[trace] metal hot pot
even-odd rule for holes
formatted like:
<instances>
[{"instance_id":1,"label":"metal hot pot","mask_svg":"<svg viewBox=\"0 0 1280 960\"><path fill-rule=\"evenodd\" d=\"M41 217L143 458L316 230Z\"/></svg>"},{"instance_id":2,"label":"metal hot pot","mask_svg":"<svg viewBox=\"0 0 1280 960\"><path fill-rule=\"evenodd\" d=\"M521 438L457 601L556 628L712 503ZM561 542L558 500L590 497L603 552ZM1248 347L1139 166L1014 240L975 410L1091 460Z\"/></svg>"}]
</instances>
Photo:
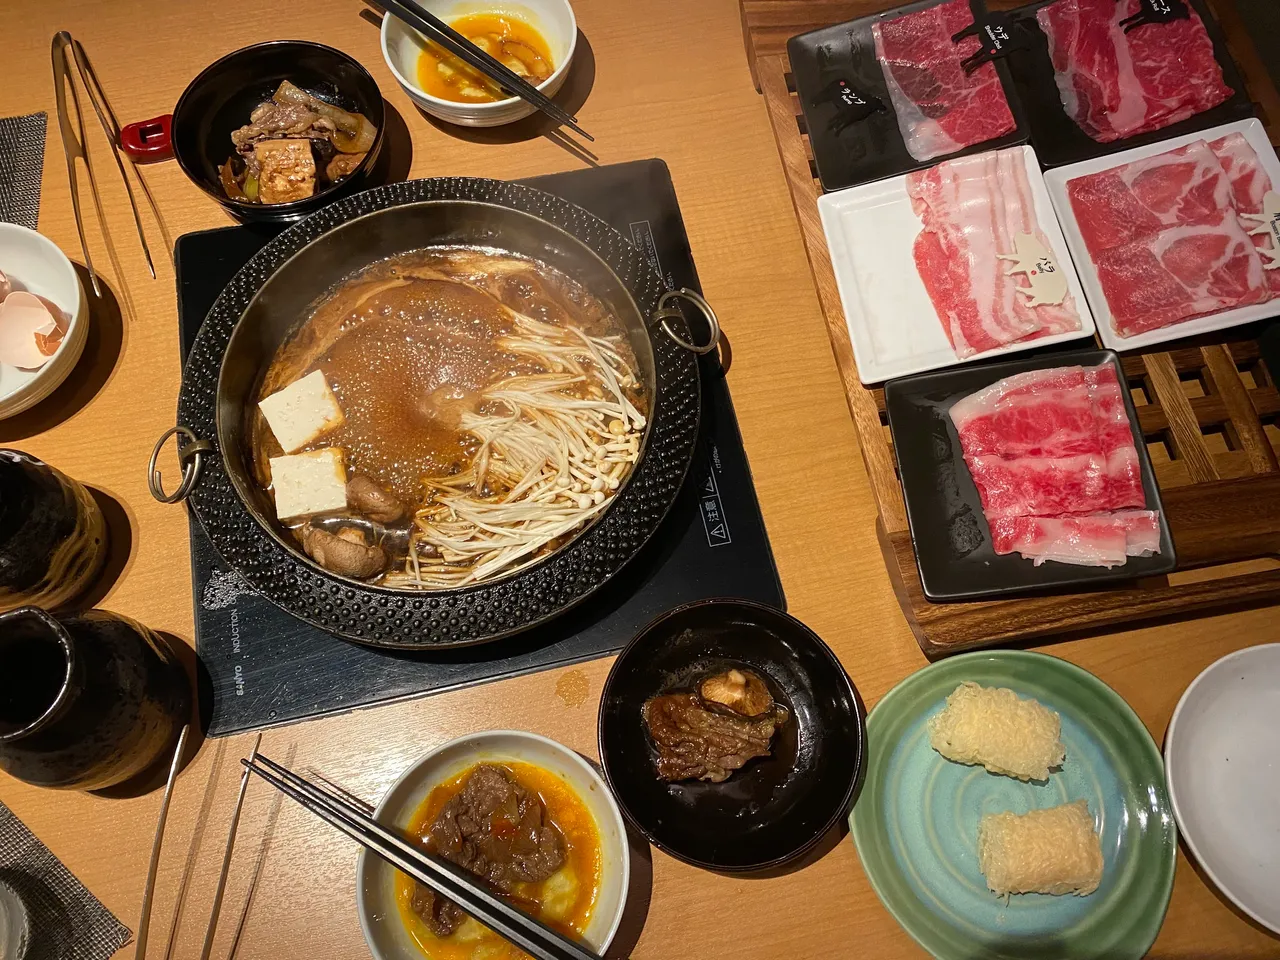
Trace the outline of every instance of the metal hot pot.
<instances>
[{"instance_id":1,"label":"metal hot pot","mask_svg":"<svg viewBox=\"0 0 1280 960\"><path fill-rule=\"evenodd\" d=\"M253 257L222 292L203 323L184 369L176 425L158 442L149 471L153 494L169 503L187 499L221 557L255 589L288 612L324 630L373 646L422 650L474 644L505 637L547 621L583 601L619 571L656 532L683 484L695 448L701 407L698 353L714 349L719 331L712 311L695 291L667 291L648 261L608 224L567 201L529 187L485 179L441 178L392 184L337 201L284 232ZM457 589L426 591L388 588L341 577L320 567L275 525L272 499L254 480L248 430L259 384L276 350L304 320L314 302L360 268L396 254L439 244L479 244L536 257L576 279L613 310L625 327L652 399L652 412L638 463L610 506L590 526L538 564L505 577ZM177 491L165 494L155 463L162 444L176 432L184 473ZM680 301L705 315L711 336L701 345L692 341Z\"/></svg>"}]
</instances>

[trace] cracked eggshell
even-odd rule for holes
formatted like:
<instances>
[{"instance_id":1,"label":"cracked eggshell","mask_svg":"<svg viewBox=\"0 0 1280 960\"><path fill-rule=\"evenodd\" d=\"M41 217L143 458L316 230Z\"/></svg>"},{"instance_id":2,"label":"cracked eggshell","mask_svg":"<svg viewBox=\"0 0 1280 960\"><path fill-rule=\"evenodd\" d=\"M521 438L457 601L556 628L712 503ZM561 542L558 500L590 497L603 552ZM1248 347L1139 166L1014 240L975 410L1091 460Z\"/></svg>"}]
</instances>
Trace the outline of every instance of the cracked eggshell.
<instances>
[{"instance_id":1,"label":"cracked eggshell","mask_svg":"<svg viewBox=\"0 0 1280 960\"><path fill-rule=\"evenodd\" d=\"M62 336L55 317L43 299L31 293L17 291L8 295L0 305L0 362L26 370L38 369L48 362L62 343Z\"/></svg>"}]
</instances>

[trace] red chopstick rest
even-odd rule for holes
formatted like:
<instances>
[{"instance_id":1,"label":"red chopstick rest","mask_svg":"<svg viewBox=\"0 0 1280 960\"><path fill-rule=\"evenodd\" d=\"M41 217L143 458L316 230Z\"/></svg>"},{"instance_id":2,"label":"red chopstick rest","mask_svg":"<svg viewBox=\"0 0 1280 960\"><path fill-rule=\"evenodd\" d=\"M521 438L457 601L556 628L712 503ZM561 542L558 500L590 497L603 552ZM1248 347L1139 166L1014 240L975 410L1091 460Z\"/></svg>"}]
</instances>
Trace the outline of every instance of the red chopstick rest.
<instances>
[{"instance_id":1,"label":"red chopstick rest","mask_svg":"<svg viewBox=\"0 0 1280 960\"><path fill-rule=\"evenodd\" d=\"M168 114L129 124L122 128L120 136L120 146L127 156L136 163L146 163L169 159L173 154L171 137L172 115Z\"/></svg>"}]
</instances>

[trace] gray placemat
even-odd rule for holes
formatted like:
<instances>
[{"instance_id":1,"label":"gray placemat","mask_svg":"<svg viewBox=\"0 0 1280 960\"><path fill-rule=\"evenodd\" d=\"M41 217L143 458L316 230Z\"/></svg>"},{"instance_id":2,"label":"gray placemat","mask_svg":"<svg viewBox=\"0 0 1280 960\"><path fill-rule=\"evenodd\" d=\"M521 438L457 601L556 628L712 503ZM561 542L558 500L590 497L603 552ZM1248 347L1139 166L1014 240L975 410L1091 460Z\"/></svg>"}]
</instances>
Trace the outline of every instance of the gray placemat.
<instances>
[{"instance_id":1,"label":"gray placemat","mask_svg":"<svg viewBox=\"0 0 1280 960\"><path fill-rule=\"evenodd\" d=\"M24 116L0 118L0 220L20 225L37 230L40 200L42 172L46 138L47 114L41 112Z\"/></svg>"},{"instance_id":2,"label":"gray placemat","mask_svg":"<svg viewBox=\"0 0 1280 960\"><path fill-rule=\"evenodd\" d=\"M107 910L26 827L7 807L0 803L0 878L19 894L28 912L31 937L27 960L106 960L132 939L132 933Z\"/></svg>"}]
</instances>

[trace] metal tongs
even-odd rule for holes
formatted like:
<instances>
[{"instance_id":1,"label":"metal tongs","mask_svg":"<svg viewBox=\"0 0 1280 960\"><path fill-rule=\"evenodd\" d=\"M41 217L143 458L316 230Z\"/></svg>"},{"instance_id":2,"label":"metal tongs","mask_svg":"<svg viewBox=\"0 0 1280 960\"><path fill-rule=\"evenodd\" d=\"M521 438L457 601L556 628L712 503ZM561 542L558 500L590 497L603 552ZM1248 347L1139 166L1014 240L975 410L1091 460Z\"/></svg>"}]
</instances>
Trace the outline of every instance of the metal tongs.
<instances>
[{"instance_id":1,"label":"metal tongs","mask_svg":"<svg viewBox=\"0 0 1280 960\"><path fill-rule=\"evenodd\" d=\"M120 141L120 125L82 45L66 31L60 31L53 37L51 53L58 118L67 166L72 201L80 243L95 294L101 297L101 288L89 253L84 230L75 164L76 158L83 161L87 172L97 215L105 231L105 222L99 189L88 157L83 116L78 92L69 72L66 53L69 49L91 104L112 147L113 156L127 192L140 243L152 278L157 276L142 224L134 190L121 156ZM134 173L157 222L161 223L158 207L145 180L135 168ZM75 107L76 119L74 125L67 108L67 88Z\"/></svg>"}]
</instances>

